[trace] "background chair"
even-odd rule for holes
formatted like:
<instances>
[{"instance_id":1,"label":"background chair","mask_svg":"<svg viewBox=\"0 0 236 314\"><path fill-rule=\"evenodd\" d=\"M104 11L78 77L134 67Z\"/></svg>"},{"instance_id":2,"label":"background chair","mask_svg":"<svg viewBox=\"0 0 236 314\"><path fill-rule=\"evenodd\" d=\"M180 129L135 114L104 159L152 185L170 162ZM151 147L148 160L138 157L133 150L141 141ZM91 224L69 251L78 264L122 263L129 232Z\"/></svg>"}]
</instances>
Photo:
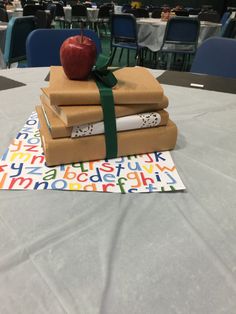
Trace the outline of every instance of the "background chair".
<instances>
[{"instance_id":1,"label":"background chair","mask_svg":"<svg viewBox=\"0 0 236 314\"><path fill-rule=\"evenodd\" d=\"M102 4L105 5L109 7L110 7L110 11L113 12L114 12L114 3L110 2L106 2Z\"/></svg>"},{"instance_id":2,"label":"background chair","mask_svg":"<svg viewBox=\"0 0 236 314\"><path fill-rule=\"evenodd\" d=\"M57 3L53 5L56 6L52 9L54 14L53 17L54 22L58 22L60 28L64 28L68 27L69 28L71 22L66 20L65 17L65 13L63 7L63 5L61 3ZM50 11L50 6L49 9Z\"/></svg>"},{"instance_id":3,"label":"background chair","mask_svg":"<svg viewBox=\"0 0 236 314\"><path fill-rule=\"evenodd\" d=\"M66 3L66 5L68 5L72 7L72 6L77 5L78 1L76 0L67 0Z\"/></svg>"},{"instance_id":4,"label":"background chair","mask_svg":"<svg viewBox=\"0 0 236 314\"><path fill-rule=\"evenodd\" d=\"M88 21L87 16L87 8L86 6L81 4L77 4L72 6L71 15L71 24L72 26L79 23L80 25L80 27L84 27L84 26L87 22Z\"/></svg>"},{"instance_id":5,"label":"background chair","mask_svg":"<svg viewBox=\"0 0 236 314\"><path fill-rule=\"evenodd\" d=\"M232 19L229 18L226 22L222 29L221 36L222 37L232 38L236 38L236 18Z\"/></svg>"},{"instance_id":6,"label":"background chair","mask_svg":"<svg viewBox=\"0 0 236 314\"><path fill-rule=\"evenodd\" d=\"M96 29L99 35L100 33L100 26L102 26L104 28L106 36L107 34L107 30L109 26L110 19L112 12L111 7L107 5L101 5L98 12L98 17L96 23Z\"/></svg>"},{"instance_id":7,"label":"background chair","mask_svg":"<svg viewBox=\"0 0 236 314\"><path fill-rule=\"evenodd\" d=\"M199 8L190 8L188 9L189 15L196 16L198 16L199 12L200 14L201 9Z\"/></svg>"},{"instance_id":8,"label":"background chair","mask_svg":"<svg viewBox=\"0 0 236 314\"><path fill-rule=\"evenodd\" d=\"M121 13L127 13L127 10L130 10L132 8L130 4L126 3L128 4L123 4L122 7L121 11L123 12Z\"/></svg>"},{"instance_id":9,"label":"background chair","mask_svg":"<svg viewBox=\"0 0 236 314\"><path fill-rule=\"evenodd\" d=\"M111 55L110 64L112 64L117 48L121 49L119 60L120 62L124 48L127 50L127 65L129 66L130 49L136 52L136 57L137 63L142 63L143 58L142 57L142 53L143 47L139 46L138 43L137 29L136 18L131 14L113 14L111 20L111 49L112 53Z\"/></svg>"},{"instance_id":10,"label":"background chair","mask_svg":"<svg viewBox=\"0 0 236 314\"><path fill-rule=\"evenodd\" d=\"M6 64L7 67L10 67L11 63L20 61L26 59L26 40L28 36L35 28L35 17L33 16L29 16L25 17L12 17L9 22L7 27L5 44L4 55L4 60ZM42 51L42 46L41 49Z\"/></svg>"},{"instance_id":11,"label":"background chair","mask_svg":"<svg viewBox=\"0 0 236 314\"><path fill-rule=\"evenodd\" d=\"M39 10L43 10L43 6L41 5L30 4L26 4L23 8L23 16L27 16L36 15L36 12Z\"/></svg>"},{"instance_id":12,"label":"background chair","mask_svg":"<svg viewBox=\"0 0 236 314\"><path fill-rule=\"evenodd\" d=\"M131 8L126 8L124 12L123 13L129 14L133 14L135 17L135 9Z\"/></svg>"},{"instance_id":13,"label":"background chair","mask_svg":"<svg viewBox=\"0 0 236 314\"><path fill-rule=\"evenodd\" d=\"M51 15L52 20L53 22L55 18L56 4L51 2L44 2L46 1L42 2L43 7L45 11L49 11Z\"/></svg>"},{"instance_id":14,"label":"background chair","mask_svg":"<svg viewBox=\"0 0 236 314\"><path fill-rule=\"evenodd\" d=\"M37 29L32 32L28 37L26 43L27 66L31 67L35 67L57 65L61 65L60 58L60 48L62 44L68 37L75 36L81 34L81 29ZM98 54L102 51L100 39L94 31L85 29L83 31L84 36L90 37L96 44L97 54Z\"/></svg>"},{"instance_id":15,"label":"background chair","mask_svg":"<svg viewBox=\"0 0 236 314\"><path fill-rule=\"evenodd\" d=\"M1 0L0 3L0 8L2 8L6 9L6 3L5 2Z\"/></svg>"},{"instance_id":16,"label":"background chair","mask_svg":"<svg viewBox=\"0 0 236 314\"><path fill-rule=\"evenodd\" d=\"M51 16L50 12L47 12L43 10L38 10L36 13L35 18L35 22L36 28L51 28L52 17Z\"/></svg>"},{"instance_id":17,"label":"background chair","mask_svg":"<svg viewBox=\"0 0 236 314\"><path fill-rule=\"evenodd\" d=\"M161 18L161 14L162 10L161 8L156 8L152 11L151 16L153 18Z\"/></svg>"},{"instance_id":18,"label":"background chair","mask_svg":"<svg viewBox=\"0 0 236 314\"><path fill-rule=\"evenodd\" d=\"M227 77L231 77L236 78L236 40L227 38L217 37L211 37L203 42L197 50L196 54L191 67L191 72L218 76Z\"/></svg>"},{"instance_id":19,"label":"background chair","mask_svg":"<svg viewBox=\"0 0 236 314\"><path fill-rule=\"evenodd\" d=\"M92 8L92 3L86 2L83 4L88 8Z\"/></svg>"},{"instance_id":20,"label":"background chair","mask_svg":"<svg viewBox=\"0 0 236 314\"><path fill-rule=\"evenodd\" d=\"M167 69L170 69L172 59L172 55L176 56L176 54L180 54L188 60L184 63L182 69L186 69L188 65L190 56L195 54L197 47L198 40L200 27L200 24L197 18L181 17L173 17L168 20L164 36L162 45L159 52L162 56L167 55Z\"/></svg>"},{"instance_id":21,"label":"background chair","mask_svg":"<svg viewBox=\"0 0 236 314\"><path fill-rule=\"evenodd\" d=\"M210 11L204 11L199 13L198 17L199 21L204 21L216 23L220 23L220 16L216 11L212 10Z\"/></svg>"},{"instance_id":22,"label":"background chair","mask_svg":"<svg viewBox=\"0 0 236 314\"><path fill-rule=\"evenodd\" d=\"M185 9L181 9L183 10L175 10L171 11L174 12L176 16L189 16L189 11Z\"/></svg>"},{"instance_id":23,"label":"background chair","mask_svg":"<svg viewBox=\"0 0 236 314\"><path fill-rule=\"evenodd\" d=\"M202 4L201 7L201 11L204 12L212 11L213 9L213 5L211 4Z\"/></svg>"},{"instance_id":24,"label":"background chair","mask_svg":"<svg viewBox=\"0 0 236 314\"><path fill-rule=\"evenodd\" d=\"M132 12L135 17L138 18L149 18L149 14L148 10L147 10L144 8L136 8L138 9L133 9L133 12Z\"/></svg>"},{"instance_id":25,"label":"background chair","mask_svg":"<svg viewBox=\"0 0 236 314\"><path fill-rule=\"evenodd\" d=\"M231 13L232 12L227 11L225 12L224 13L221 18L220 22L222 25L223 28L225 24L230 17Z\"/></svg>"},{"instance_id":26,"label":"background chair","mask_svg":"<svg viewBox=\"0 0 236 314\"><path fill-rule=\"evenodd\" d=\"M0 21L2 22L6 22L7 23L9 21L7 12L5 8L0 7Z\"/></svg>"}]
</instances>

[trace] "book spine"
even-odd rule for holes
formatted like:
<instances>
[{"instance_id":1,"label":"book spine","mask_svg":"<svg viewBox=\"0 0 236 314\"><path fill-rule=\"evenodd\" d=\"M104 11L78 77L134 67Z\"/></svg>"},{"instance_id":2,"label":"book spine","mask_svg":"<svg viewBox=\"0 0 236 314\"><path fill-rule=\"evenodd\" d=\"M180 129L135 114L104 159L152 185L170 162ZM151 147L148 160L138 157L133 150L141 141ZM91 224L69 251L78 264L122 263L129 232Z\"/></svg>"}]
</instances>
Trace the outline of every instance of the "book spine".
<instances>
[{"instance_id":1,"label":"book spine","mask_svg":"<svg viewBox=\"0 0 236 314\"><path fill-rule=\"evenodd\" d=\"M58 115L58 119L59 118L63 121L65 125L68 125L68 121L66 116L62 113L60 108L58 106L54 105L52 105L48 97L44 94L43 94L39 96L41 97L40 98L42 105L42 106L46 106L45 105L56 114L57 117Z\"/></svg>"}]
</instances>

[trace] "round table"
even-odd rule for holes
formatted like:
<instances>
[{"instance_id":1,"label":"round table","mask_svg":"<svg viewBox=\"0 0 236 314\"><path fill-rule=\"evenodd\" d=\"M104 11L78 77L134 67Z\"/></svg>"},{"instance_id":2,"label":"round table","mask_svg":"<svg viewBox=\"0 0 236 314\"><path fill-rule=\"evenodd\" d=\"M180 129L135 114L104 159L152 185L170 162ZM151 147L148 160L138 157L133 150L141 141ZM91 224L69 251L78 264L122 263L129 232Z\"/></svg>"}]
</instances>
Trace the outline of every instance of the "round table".
<instances>
[{"instance_id":1,"label":"round table","mask_svg":"<svg viewBox=\"0 0 236 314\"><path fill-rule=\"evenodd\" d=\"M138 41L140 45L149 48L152 52L158 51L161 47L163 40L164 35L167 22L160 20L162 19L146 18L137 19L138 33ZM220 34L221 28L221 24L214 23L208 22L200 22L200 30L198 44L200 45L202 41L212 36L216 36Z\"/></svg>"},{"instance_id":2,"label":"round table","mask_svg":"<svg viewBox=\"0 0 236 314\"><path fill-rule=\"evenodd\" d=\"M89 313L170 314L175 313L190 314L215 313L213 314L235 313L236 303L235 276L236 254L235 179L236 175L235 162L236 149L235 140L236 129L235 118L236 111L234 94L230 94L168 85L163 85L164 90L170 101L168 109L170 116L177 124L179 131L177 146L172 155L179 173L187 188L186 192L139 194L127 194L38 190L0 191L0 313L69 314ZM40 88L49 85L45 80L49 68L26 68L20 69L2 70L0 74L26 84L21 87L0 91L0 154L4 153L9 144L39 102ZM37 171L33 164L28 171ZM20 171L20 167L15 165L14 172ZM153 71L154 76L159 76L160 71ZM54 175L49 167L48 176Z\"/></svg>"}]
</instances>

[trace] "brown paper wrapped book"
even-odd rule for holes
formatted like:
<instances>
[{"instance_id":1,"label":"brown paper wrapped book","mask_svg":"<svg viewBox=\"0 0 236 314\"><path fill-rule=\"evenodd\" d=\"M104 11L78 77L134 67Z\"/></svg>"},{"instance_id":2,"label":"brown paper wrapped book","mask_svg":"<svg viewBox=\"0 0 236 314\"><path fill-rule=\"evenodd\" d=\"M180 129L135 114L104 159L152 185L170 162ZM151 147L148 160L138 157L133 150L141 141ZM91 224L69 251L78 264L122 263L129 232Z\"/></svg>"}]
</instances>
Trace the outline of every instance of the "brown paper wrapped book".
<instances>
[{"instance_id":1,"label":"brown paper wrapped book","mask_svg":"<svg viewBox=\"0 0 236 314\"><path fill-rule=\"evenodd\" d=\"M163 90L160 84L146 68L140 67L127 67L115 71L114 74L119 82L112 88L115 105L126 104L151 104L160 103L163 98ZM69 80L66 76L61 66L51 66L50 71L49 91L50 99L52 105L96 105L100 104L100 96L98 88L93 78L83 81Z\"/></svg>"},{"instance_id":2,"label":"brown paper wrapped book","mask_svg":"<svg viewBox=\"0 0 236 314\"><path fill-rule=\"evenodd\" d=\"M43 106L42 104L43 113L52 137L52 138L71 137L73 127L67 127L64 123L48 106ZM160 111L155 111L159 114L160 118L159 126L166 125L168 121L169 115L167 111L163 110L158 110ZM86 125L84 124L80 124L80 126ZM125 117L129 117L131 116L127 116ZM74 125L77 126L77 125L78 124Z\"/></svg>"},{"instance_id":3,"label":"brown paper wrapped book","mask_svg":"<svg viewBox=\"0 0 236 314\"><path fill-rule=\"evenodd\" d=\"M47 165L50 166L75 162L93 160L105 159L106 157L105 137L103 134L73 139L71 138L67 138L53 139L47 126L41 106L37 106L36 109L40 123L40 132ZM145 129L140 129L131 131L117 132L118 152L117 157L122 156L146 153L150 152L170 150L175 147L177 136L177 129L175 124L169 119L167 126L163 126Z\"/></svg>"},{"instance_id":4,"label":"brown paper wrapped book","mask_svg":"<svg viewBox=\"0 0 236 314\"><path fill-rule=\"evenodd\" d=\"M57 114L59 118L63 121L65 125L69 127L77 125L95 122L103 120L103 113L101 105L71 105L62 106L53 105L50 101L49 88L42 88L42 94L40 98L43 106L46 110L46 106L52 111ZM168 98L164 95L160 102L140 104L131 104L115 105L115 111L116 117L119 117L131 115L138 113L161 110L168 107Z\"/></svg>"}]
</instances>

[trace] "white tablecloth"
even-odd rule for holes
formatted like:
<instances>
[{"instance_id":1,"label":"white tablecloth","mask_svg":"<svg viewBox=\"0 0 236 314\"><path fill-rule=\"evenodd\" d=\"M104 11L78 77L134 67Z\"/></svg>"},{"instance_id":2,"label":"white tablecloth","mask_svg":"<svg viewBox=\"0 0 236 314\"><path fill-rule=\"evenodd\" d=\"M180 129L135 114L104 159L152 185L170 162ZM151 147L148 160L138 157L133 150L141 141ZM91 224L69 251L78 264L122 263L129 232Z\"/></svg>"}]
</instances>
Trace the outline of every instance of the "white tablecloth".
<instances>
[{"instance_id":1,"label":"white tablecloth","mask_svg":"<svg viewBox=\"0 0 236 314\"><path fill-rule=\"evenodd\" d=\"M236 307L236 199L235 193L236 177L235 161L236 157L236 122L236 95L211 91L163 85L166 94L171 102L168 108L170 116L177 124L179 131L177 145L172 155L180 175L187 188L186 192L170 193L132 194L126 195L89 192L31 191L0 191L0 313L29 314L93 314L97 313L162 314L234 314ZM0 152L2 154L34 108L39 103L40 87L48 85L44 80L49 69L42 68L1 70L0 74L26 83L26 86L0 92L0 129L1 133ZM156 76L162 71L155 71Z\"/></svg>"},{"instance_id":2,"label":"white tablecloth","mask_svg":"<svg viewBox=\"0 0 236 314\"><path fill-rule=\"evenodd\" d=\"M138 31L138 40L140 45L148 48L152 51L158 51L161 47L163 40L164 35L166 26L166 22L161 21L160 19L146 18L137 19ZM214 36L220 35L221 28L221 24L206 22L201 22L200 27L199 39L198 44L200 45L203 41L209 37Z\"/></svg>"}]
</instances>

